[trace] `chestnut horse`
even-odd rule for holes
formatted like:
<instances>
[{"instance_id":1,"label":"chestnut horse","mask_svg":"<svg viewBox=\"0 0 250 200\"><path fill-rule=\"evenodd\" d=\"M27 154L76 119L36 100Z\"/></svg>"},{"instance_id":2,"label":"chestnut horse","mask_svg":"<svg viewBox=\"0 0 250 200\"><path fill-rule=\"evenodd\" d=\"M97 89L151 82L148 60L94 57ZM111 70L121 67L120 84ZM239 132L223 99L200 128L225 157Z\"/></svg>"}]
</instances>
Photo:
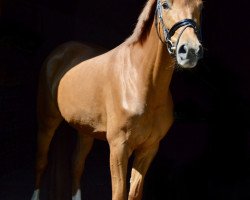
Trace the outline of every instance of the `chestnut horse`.
<instances>
[{"instance_id":1,"label":"chestnut horse","mask_svg":"<svg viewBox=\"0 0 250 200\"><path fill-rule=\"evenodd\" d=\"M95 138L102 138L107 140L110 148L110 166L112 185L112 200L141 200L144 178L149 166L157 152L160 141L166 134L173 122L173 105L169 87L173 71L176 64L183 68L193 68L202 56L202 47L199 40L199 20L202 4L201 0L148 0L139 18L133 34L122 44L106 53L94 46L73 42L64 44L56 49L47 59L41 71L38 101L38 119L39 123L35 189L32 199L38 200L41 178L47 164L47 156L50 143L55 131L64 118L65 120L78 131L78 140L72 166L72 199L81 200L80 179L83 171L85 160L91 148ZM134 151L134 158L130 182L129 195L126 191L126 180L128 159Z\"/></svg>"}]
</instances>

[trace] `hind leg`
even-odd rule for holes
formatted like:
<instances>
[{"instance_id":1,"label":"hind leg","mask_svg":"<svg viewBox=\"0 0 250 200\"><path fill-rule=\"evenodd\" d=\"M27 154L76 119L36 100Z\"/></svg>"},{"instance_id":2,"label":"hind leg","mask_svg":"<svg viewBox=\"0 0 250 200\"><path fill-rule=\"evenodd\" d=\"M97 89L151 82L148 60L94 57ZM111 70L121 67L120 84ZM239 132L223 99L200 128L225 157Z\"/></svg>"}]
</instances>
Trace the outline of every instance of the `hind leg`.
<instances>
[{"instance_id":1,"label":"hind leg","mask_svg":"<svg viewBox=\"0 0 250 200\"><path fill-rule=\"evenodd\" d=\"M91 135L80 132L78 132L78 137L76 146L73 160L72 165L72 200L81 200L80 182L83 171L86 158L90 151L93 145L94 138Z\"/></svg>"},{"instance_id":2,"label":"hind leg","mask_svg":"<svg viewBox=\"0 0 250 200\"><path fill-rule=\"evenodd\" d=\"M59 115L58 117L55 118L49 117L43 120L47 122L41 123L40 121L40 124L37 136L37 148L36 167L36 173L35 186L35 190L32 197L32 200L39 200L39 192L41 181L42 175L43 175L47 165L48 161L48 156L49 146L56 130L60 123L61 123L62 119Z\"/></svg>"}]
</instances>

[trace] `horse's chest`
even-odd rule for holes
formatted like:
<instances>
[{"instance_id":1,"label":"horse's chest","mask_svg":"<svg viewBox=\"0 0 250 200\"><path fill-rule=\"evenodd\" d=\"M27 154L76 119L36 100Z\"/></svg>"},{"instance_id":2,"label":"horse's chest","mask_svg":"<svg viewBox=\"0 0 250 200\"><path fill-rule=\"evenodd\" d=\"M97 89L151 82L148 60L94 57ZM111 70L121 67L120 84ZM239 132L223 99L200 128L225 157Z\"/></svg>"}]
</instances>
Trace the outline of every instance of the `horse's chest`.
<instances>
[{"instance_id":1,"label":"horse's chest","mask_svg":"<svg viewBox=\"0 0 250 200\"><path fill-rule=\"evenodd\" d=\"M155 121L153 115L149 115L151 116L143 116L139 117L135 120L133 122L130 128L129 127L130 133L130 139L133 143L138 144L140 144L146 141L151 139L151 137L157 137L157 134L159 133L153 134L154 131L155 133Z\"/></svg>"},{"instance_id":2,"label":"horse's chest","mask_svg":"<svg viewBox=\"0 0 250 200\"><path fill-rule=\"evenodd\" d=\"M173 118L172 109L165 106L158 108L149 112L145 112L144 114L133 121L133 125L131 127L132 133L131 131L131 136L130 140L135 144L139 145L146 142L151 143L157 142L158 141L163 138L169 129L173 122Z\"/></svg>"}]
</instances>

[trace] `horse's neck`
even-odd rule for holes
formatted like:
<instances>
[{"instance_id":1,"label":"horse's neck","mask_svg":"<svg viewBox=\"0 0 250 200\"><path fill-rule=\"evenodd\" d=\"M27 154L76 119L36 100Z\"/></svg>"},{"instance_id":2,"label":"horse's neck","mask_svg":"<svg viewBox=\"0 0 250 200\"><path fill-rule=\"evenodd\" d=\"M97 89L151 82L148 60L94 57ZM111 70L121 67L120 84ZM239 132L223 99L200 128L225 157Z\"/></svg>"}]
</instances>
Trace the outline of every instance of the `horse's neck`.
<instances>
[{"instance_id":1,"label":"horse's neck","mask_svg":"<svg viewBox=\"0 0 250 200\"><path fill-rule=\"evenodd\" d=\"M132 50L135 52L130 55L135 55L133 59L139 64L136 65L141 66L142 69L140 70L143 75L143 78L145 82L153 92L148 92L155 96L155 98L164 100L168 94L169 88L170 83L174 67L174 62L171 57L167 52L165 44L163 44L159 38L153 21L151 28L147 31L149 31L148 35L143 44L139 43L135 44Z\"/></svg>"}]
</instances>

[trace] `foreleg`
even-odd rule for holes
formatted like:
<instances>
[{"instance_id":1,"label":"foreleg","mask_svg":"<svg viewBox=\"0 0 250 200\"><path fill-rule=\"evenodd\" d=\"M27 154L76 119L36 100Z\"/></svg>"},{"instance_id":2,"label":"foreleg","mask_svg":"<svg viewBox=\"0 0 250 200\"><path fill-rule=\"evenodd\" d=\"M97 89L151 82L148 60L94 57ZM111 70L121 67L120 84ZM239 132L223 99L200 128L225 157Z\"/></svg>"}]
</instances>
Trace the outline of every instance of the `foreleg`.
<instances>
[{"instance_id":1,"label":"foreleg","mask_svg":"<svg viewBox=\"0 0 250 200\"><path fill-rule=\"evenodd\" d=\"M129 200L141 200L142 196L143 186L145 176L148 169L150 165L158 150L159 145L158 143L150 146L144 147L143 147L135 151L135 156L134 160L133 165L130 182Z\"/></svg>"},{"instance_id":2,"label":"foreleg","mask_svg":"<svg viewBox=\"0 0 250 200\"><path fill-rule=\"evenodd\" d=\"M132 152L129 148L125 140L120 140L118 139L119 142L112 142L108 145L110 145L110 168L111 172L112 188L112 200L126 200L127 198L126 183L127 170L128 160Z\"/></svg>"}]
</instances>

